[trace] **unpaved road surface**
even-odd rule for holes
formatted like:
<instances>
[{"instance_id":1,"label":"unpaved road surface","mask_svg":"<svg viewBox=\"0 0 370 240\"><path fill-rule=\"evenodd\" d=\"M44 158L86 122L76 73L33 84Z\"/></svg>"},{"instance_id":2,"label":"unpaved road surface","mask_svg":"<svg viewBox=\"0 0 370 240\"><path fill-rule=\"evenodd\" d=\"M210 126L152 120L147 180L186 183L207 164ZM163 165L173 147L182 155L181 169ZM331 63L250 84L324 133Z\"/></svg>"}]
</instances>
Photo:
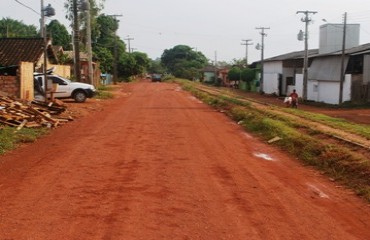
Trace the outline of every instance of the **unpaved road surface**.
<instances>
[{"instance_id":1,"label":"unpaved road surface","mask_svg":"<svg viewBox=\"0 0 370 240\"><path fill-rule=\"evenodd\" d=\"M141 82L126 86L119 98L112 100L101 109L55 130L49 135L32 144L24 146L0 158L0 240L36 240L40 239L67 240L117 239L121 240L194 239L301 239L370 239L370 209L368 205L349 191L338 186L316 171L301 165L297 160L249 135L220 112L216 112L173 84Z\"/></svg>"}]
</instances>

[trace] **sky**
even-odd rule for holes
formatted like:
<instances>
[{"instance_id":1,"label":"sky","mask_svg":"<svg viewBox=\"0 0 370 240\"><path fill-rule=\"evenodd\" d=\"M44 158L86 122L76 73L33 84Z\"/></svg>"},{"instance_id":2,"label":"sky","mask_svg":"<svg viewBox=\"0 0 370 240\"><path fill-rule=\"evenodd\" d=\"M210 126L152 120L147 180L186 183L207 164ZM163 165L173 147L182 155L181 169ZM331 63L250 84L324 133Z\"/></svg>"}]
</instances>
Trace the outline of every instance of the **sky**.
<instances>
[{"instance_id":1,"label":"sky","mask_svg":"<svg viewBox=\"0 0 370 240\"><path fill-rule=\"evenodd\" d=\"M304 30L304 24L300 19L305 15L296 11L309 11L318 12L310 15L311 21L309 27L309 48L317 48L319 43L319 26L325 24L324 19L329 23L343 23L343 13L347 12L348 24L360 23L360 44L370 43L370 0L260 0L256 1L242 0L115 0L105 0L103 13L109 15L115 14L119 15L120 26L117 32L121 39L134 38L129 42L134 51L146 52L150 58L155 59L160 57L165 49L170 49L177 45L187 45L202 53L211 61L223 61L230 62L234 59L241 59L246 57L246 46L242 44L242 40L251 40L252 45L248 46L248 62L259 61L261 57L261 51L256 49L256 44L261 43L261 30L255 29L261 27L270 28L265 30L266 35L264 39L264 57L267 58L290 52L304 50L304 41L297 41L297 35L300 30ZM0 18L7 17L32 25L39 26L39 16L33 11L17 2L17 1L39 12L41 7L41 0L1 0ZM65 1L61 0L44 0L44 5L52 4L56 11L56 16L47 20L56 19L68 27L70 23L64 17L66 13L63 6Z\"/></svg>"}]
</instances>

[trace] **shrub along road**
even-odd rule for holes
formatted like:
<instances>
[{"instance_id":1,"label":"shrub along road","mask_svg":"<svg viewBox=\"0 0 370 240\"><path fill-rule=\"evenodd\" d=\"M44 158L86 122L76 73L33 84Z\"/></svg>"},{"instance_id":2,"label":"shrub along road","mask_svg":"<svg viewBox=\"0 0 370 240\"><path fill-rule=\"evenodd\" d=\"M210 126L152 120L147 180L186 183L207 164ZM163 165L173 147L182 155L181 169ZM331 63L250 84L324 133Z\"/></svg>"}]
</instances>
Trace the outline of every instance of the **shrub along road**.
<instances>
[{"instance_id":1,"label":"shrub along road","mask_svg":"<svg viewBox=\"0 0 370 240\"><path fill-rule=\"evenodd\" d=\"M301 165L298 161L277 149L262 142L247 133L221 113L200 102L174 84L141 82L127 85L121 91L126 94L107 102L102 109L59 128L32 144L24 146L0 158L0 239L123 239L127 240L150 239L370 239L370 210L368 205L349 191L339 187L316 171Z\"/></svg>"}]
</instances>

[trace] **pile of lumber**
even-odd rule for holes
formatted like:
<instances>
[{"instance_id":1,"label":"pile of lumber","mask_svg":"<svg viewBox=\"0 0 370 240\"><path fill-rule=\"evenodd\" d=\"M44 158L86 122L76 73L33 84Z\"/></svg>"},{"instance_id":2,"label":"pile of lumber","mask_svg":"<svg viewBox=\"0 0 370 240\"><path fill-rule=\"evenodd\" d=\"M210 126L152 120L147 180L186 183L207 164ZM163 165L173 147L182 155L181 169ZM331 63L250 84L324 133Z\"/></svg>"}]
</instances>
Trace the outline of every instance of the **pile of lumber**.
<instances>
[{"instance_id":1,"label":"pile of lumber","mask_svg":"<svg viewBox=\"0 0 370 240\"><path fill-rule=\"evenodd\" d=\"M5 125L15 127L19 130L24 127L30 128L33 127L55 127L62 123L72 120L72 117L63 117L59 115L66 111L66 107L61 104L57 102L53 102L47 103L38 101L34 101L30 102L17 100L9 97L0 96L0 125ZM54 116L58 115L58 117Z\"/></svg>"}]
</instances>

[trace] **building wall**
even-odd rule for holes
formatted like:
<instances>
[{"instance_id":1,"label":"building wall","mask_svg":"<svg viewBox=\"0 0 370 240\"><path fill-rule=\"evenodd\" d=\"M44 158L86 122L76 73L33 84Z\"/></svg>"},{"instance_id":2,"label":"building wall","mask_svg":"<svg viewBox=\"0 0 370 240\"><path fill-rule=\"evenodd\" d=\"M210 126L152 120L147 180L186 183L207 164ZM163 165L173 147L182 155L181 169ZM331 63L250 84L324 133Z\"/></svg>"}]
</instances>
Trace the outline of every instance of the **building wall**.
<instances>
[{"instance_id":1,"label":"building wall","mask_svg":"<svg viewBox=\"0 0 370 240\"><path fill-rule=\"evenodd\" d=\"M364 55L364 62L363 67L364 65L363 74L363 83L370 83L370 55Z\"/></svg>"},{"instance_id":2,"label":"building wall","mask_svg":"<svg viewBox=\"0 0 370 240\"><path fill-rule=\"evenodd\" d=\"M282 92L279 94L283 95L287 95L291 93L290 92L287 85L287 78L290 77L294 78L295 71L294 68L283 68L283 72L282 87Z\"/></svg>"},{"instance_id":3,"label":"building wall","mask_svg":"<svg viewBox=\"0 0 370 240\"><path fill-rule=\"evenodd\" d=\"M308 80L307 89L307 96L308 100L310 100L318 102L322 102L330 104L339 104L339 96L340 82L338 81L324 81ZM347 74L345 77L345 81L343 85L343 102L352 100L351 99L351 75Z\"/></svg>"},{"instance_id":4,"label":"building wall","mask_svg":"<svg viewBox=\"0 0 370 240\"><path fill-rule=\"evenodd\" d=\"M213 81L215 77L215 73L213 72L204 72L204 82L213 82Z\"/></svg>"},{"instance_id":5,"label":"building wall","mask_svg":"<svg viewBox=\"0 0 370 240\"><path fill-rule=\"evenodd\" d=\"M279 94L279 90L278 83L279 74L277 73L264 73L263 84L263 89L264 93L269 94Z\"/></svg>"},{"instance_id":6,"label":"building wall","mask_svg":"<svg viewBox=\"0 0 370 240\"><path fill-rule=\"evenodd\" d=\"M21 62L19 66L19 76L20 80L19 93L19 98L27 100L33 100L34 96L34 92L33 73L33 63L27 62Z\"/></svg>"},{"instance_id":7,"label":"building wall","mask_svg":"<svg viewBox=\"0 0 370 240\"><path fill-rule=\"evenodd\" d=\"M0 76L0 89L1 91L6 93L10 96L15 97L19 97L19 93L20 83L18 76Z\"/></svg>"},{"instance_id":8,"label":"building wall","mask_svg":"<svg viewBox=\"0 0 370 240\"><path fill-rule=\"evenodd\" d=\"M283 72L283 62L281 61L274 61L272 62L265 62L264 65L264 73L278 73L282 74Z\"/></svg>"},{"instance_id":9,"label":"building wall","mask_svg":"<svg viewBox=\"0 0 370 240\"><path fill-rule=\"evenodd\" d=\"M70 79L71 77L71 66L69 65L54 65L50 64L49 63L48 68L55 67L54 73L57 75L62 76L62 77Z\"/></svg>"},{"instance_id":10,"label":"building wall","mask_svg":"<svg viewBox=\"0 0 370 240\"><path fill-rule=\"evenodd\" d=\"M263 91L267 94L272 94L274 93L279 94L279 74L283 74L283 65L282 61L274 61L272 62L265 62L264 64L264 68Z\"/></svg>"},{"instance_id":11,"label":"building wall","mask_svg":"<svg viewBox=\"0 0 370 240\"><path fill-rule=\"evenodd\" d=\"M344 24L325 24L320 26L320 30L319 53L324 54L333 52L338 51L342 49L343 34ZM346 29L346 49L358 46L360 41L360 24L347 24Z\"/></svg>"}]
</instances>

